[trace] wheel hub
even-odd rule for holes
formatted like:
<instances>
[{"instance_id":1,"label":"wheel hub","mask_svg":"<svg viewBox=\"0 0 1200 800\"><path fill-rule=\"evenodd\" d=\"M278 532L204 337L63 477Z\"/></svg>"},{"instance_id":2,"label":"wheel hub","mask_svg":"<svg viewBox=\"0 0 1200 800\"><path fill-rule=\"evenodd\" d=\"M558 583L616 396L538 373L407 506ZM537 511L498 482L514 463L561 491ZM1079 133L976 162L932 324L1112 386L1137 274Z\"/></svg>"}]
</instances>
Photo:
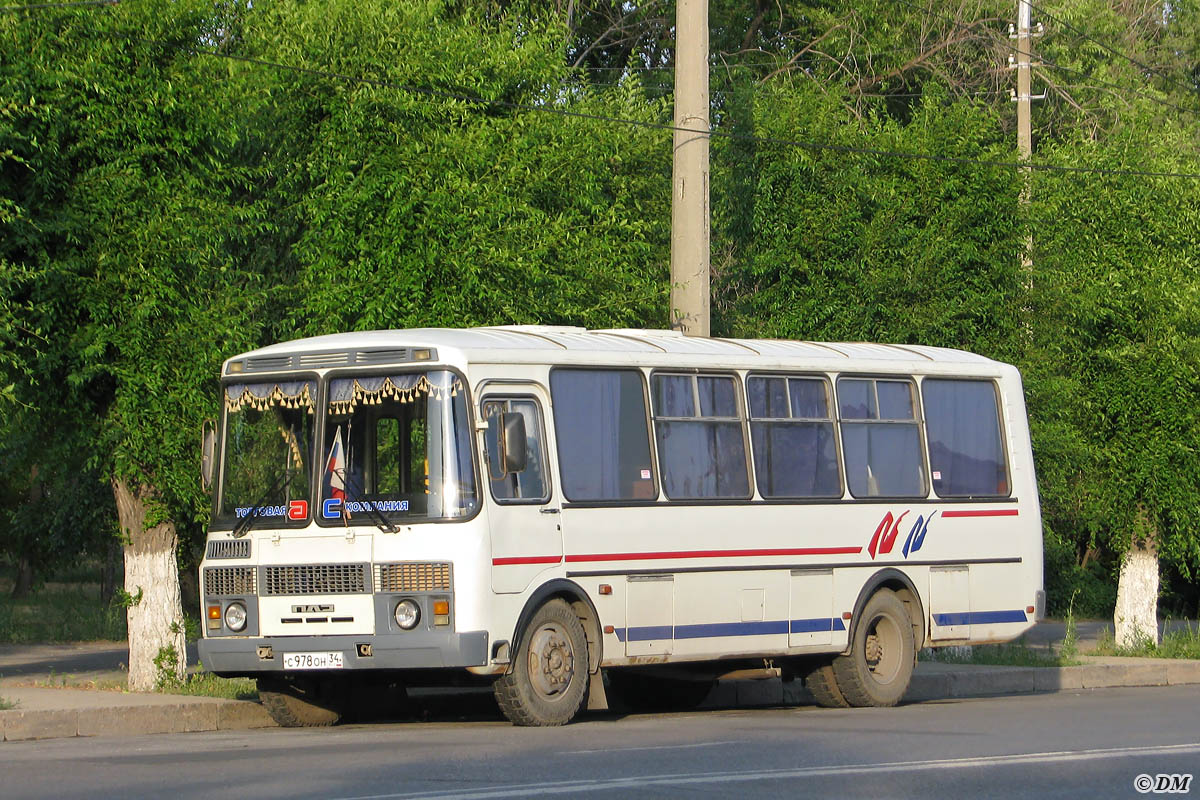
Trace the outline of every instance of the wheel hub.
<instances>
[{"instance_id":1,"label":"wheel hub","mask_svg":"<svg viewBox=\"0 0 1200 800\"><path fill-rule=\"evenodd\" d=\"M899 672L901 666L898 654L902 651L900 630L896 621L885 615L874 620L864 642L864 655L867 666L874 678L881 683L887 683L894 679Z\"/></svg>"},{"instance_id":2,"label":"wheel hub","mask_svg":"<svg viewBox=\"0 0 1200 800\"><path fill-rule=\"evenodd\" d=\"M529 671L531 683L537 692L546 697L557 696L566 690L570 684L574 671L574 656L570 641L565 631L555 624L546 624L539 628L532 637L529 650Z\"/></svg>"}]
</instances>

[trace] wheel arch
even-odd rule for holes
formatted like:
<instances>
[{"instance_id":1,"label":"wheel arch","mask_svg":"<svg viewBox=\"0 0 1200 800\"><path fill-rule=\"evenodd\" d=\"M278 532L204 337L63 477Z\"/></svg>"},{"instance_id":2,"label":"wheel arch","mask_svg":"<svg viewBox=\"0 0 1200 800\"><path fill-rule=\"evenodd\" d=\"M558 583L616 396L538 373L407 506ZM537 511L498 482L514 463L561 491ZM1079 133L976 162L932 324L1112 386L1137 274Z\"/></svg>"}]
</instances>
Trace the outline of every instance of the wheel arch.
<instances>
[{"instance_id":1,"label":"wheel arch","mask_svg":"<svg viewBox=\"0 0 1200 800\"><path fill-rule=\"evenodd\" d=\"M924 647L926 634L925 615L920 595L910 577L902 571L894 568L885 568L873 574L864 584L858 596L852 613L847 652L851 649L854 638L854 632L863 609L868 601L880 588L891 589L907 607L913 628L915 651Z\"/></svg>"},{"instance_id":2,"label":"wheel arch","mask_svg":"<svg viewBox=\"0 0 1200 800\"><path fill-rule=\"evenodd\" d=\"M569 604L581 621L588 644L588 673L597 673L601 662L603 641L598 613L586 591L575 582L564 578L557 578L543 584L533 591L527 600L519 616L512 635L511 647L514 651L522 634L536 610L542 605L552 599L562 599Z\"/></svg>"}]
</instances>

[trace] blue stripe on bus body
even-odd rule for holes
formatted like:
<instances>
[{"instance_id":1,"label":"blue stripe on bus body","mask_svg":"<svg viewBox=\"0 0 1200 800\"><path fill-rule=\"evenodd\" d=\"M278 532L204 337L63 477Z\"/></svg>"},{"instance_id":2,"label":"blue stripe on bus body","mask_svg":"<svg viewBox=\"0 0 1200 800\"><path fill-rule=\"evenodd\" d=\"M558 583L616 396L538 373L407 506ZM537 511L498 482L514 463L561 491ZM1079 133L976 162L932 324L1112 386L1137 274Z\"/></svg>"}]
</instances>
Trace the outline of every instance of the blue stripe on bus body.
<instances>
[{"instance_id":1,"label":"blue stripe on bus body","mask_svg":"<svg viewBox=\"0 0 1200 800\"><path fill-rule=\"evenodd\" d=\"M792 620L790 626L790 633L806 633L836 631L845 631L845 626L842 619L836 618L824 618L800 620Z\"/></svg>"},{"instance_id":2,"label":"blue stripe on bus body","mask_svg":"<svg viewBox=\"0 0 1200 800\"><path fill-rule=\"evenodd\" d=\"M812 619L691 624L675 626L648 626L613 629L620 642L674 639L715 638L739 636L766 635L836 631L845 631L845 626L841 618L820 618Z\"/></svg>"},{"instance_id":3,"label":"blue stripe on bus body","mask_svg":"<svg viewBox=\"0 0 1200 800\"><path fill-rule=\"evenodd\" d=\"M627 633L628 641L640 641L670 639L672 638L672 626L669 625L665 626L647 626L630 628L626 629Z\"/></svg>"},{"instance_id":4,"label":"blue stripe on bus body","mask_svg":"<svg viewBox=\"0 0 1200 800\"><path fill-rule=\"evenodd\" d=\"M1022 609L1012 610L972 612L963 612L940 614L933 614L934 623L940 626L946 626L1024 622L1028 621L1027 615Z\"/></svg>"}]
</instances>

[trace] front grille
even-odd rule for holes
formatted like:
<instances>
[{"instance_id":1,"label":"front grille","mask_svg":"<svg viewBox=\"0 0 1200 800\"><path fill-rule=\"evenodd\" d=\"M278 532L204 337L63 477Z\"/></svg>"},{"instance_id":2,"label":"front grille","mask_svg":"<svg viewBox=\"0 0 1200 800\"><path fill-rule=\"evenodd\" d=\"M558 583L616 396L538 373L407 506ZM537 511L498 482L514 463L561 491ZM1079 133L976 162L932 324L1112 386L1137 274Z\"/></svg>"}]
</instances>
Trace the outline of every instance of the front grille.
<instances>
[{"instance_id":1,"label":"front grille","mask_svg":"<svg viewBox=\"0 0 1200 800\"><path fill-rule=\"evenodd\" d=\"M229 539L227 540L212 540L208 542L207 553L207 559L232 559L249 558L251 553L251 539L241 539L235 540Z\"/></svg>"},{"instance_id":2,"label":"front grille","mask_svg":"<svg viewBox=\"0 0 1200 800\"><path fill-rule=\"evenodd\" d=\"M321 565L270 566L264 568L264 596L276 596L365 593L366 589L366 564L327 564Z\"/></svg>"},{"instance_id":3,"label":"front grille","mask_svg":"<svg viewBox=\"0 0 1200 800\"><path fill-rule=\"evenodd\" d=\"M254 595L256 590L255 567L220 567L218 568L205 568L204 573L205 596Z\"/></svg>"},{"instance_id":4,"label":"front grille","mask_svg":"<svg viewBox=\"0 0 1200 800\"><path fill-rule=\"evenodd\" d=\"M375 587L377 592L414 592L451 591L451 569L449 563L437 563L409 562L408 563L380 564L375 565Z\"/></svg>"}]
</instances>

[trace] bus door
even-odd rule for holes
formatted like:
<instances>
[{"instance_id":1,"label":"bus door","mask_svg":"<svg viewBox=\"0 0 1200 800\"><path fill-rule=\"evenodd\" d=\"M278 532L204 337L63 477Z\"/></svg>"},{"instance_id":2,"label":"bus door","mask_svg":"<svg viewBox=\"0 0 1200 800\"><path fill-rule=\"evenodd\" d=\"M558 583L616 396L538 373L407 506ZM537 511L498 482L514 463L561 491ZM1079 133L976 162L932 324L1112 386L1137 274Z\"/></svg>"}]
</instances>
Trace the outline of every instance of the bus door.
<instances>
[{"instance_id":1,"label":"bus door","mask_svg":"<svg viewBox=\"0 0 1200 800\"><path fill-rule=\"evenodd\" d=\"M563 551L559 502L554 497L549 474L544 408L549 404L545 390L537 384L505 384L486 389L480 401L480 419L485 423L502 415L519 415L523 423L525 443L524 463L518 471L506 471L498 458L489 458L489 451L498 449L497 423L493 422L483 434L483 459L485 482L489 485L488 518L492 555L492 589L498 593L521 592L540 573L561 564Z\"/></svg>"}]
</instances>

